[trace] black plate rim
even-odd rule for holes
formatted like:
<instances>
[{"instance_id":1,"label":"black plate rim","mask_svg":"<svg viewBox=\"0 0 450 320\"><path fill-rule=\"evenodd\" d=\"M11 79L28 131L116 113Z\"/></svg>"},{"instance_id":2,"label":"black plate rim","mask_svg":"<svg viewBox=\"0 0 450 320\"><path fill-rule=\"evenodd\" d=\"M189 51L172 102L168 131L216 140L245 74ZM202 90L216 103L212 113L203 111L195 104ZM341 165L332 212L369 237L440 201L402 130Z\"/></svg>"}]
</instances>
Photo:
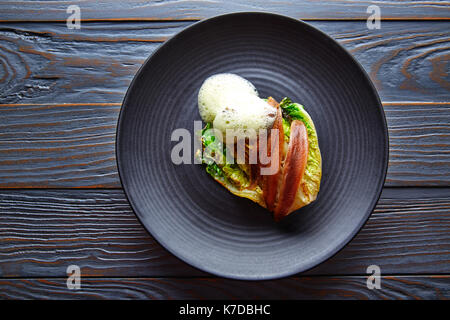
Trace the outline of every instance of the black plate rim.
<instances>
[{"instance_id":1,"label":"black plate rim","mask_svg":"<svg viewBox=\"0 0 450 320\"><path fill-rule=\"evenodd\" d=\"M144 62L138 70L132 80L123 99L116 128L116 134L115 153L119 179L123 189L126 198L138 220L147 232L165 249L179 259L193 267L201 271L220 277L238 280L252 281L280 279L308 271L322 264L330 259L342 250L348 243L354 239L368 221L381 196L387 174L389 158L389 137L386 117L382 103L377 91L373 83L364 68L345 47L324 32L304 21L289 16L263 11L243 11L218 15L198 21L180 31L172 36L159 46ZM122 177L124 170L119 154L120 134L122 123L124 110L129 98L130 91L148 63L160 52L163 47L167 46L185 33L201 24L229 16L244 16L247 15L265 15L279 18L302 24L314 32L337 45L351 60L358 68L363 75L370 87L372 92L378 103L382 121L384 136L384 150L383 173L379 179L377 191L374 196L368 210L365 214L359 225L337 246L318 261L299 268L290 270L274 275L250 277L223 273L205 268L200 264L179 253L174 251L165 241L151 232L151 228L145 224L141 218L136 204L131 201L128 195L129 191L123 181Z\"/></svg>"}]
</instances>

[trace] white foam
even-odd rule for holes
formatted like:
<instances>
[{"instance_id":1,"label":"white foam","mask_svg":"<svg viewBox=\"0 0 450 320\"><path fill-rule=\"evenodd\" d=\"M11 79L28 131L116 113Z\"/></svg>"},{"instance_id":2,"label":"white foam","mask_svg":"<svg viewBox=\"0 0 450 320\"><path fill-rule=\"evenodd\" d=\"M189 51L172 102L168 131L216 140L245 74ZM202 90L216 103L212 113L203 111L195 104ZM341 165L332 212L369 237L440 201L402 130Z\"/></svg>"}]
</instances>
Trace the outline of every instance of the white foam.
<instances>
[{"instance_id":1,"label":"white foam","mask_svg":"<svg viewBox=\"0 0 450 320\"><path fill-rule=\"evenodd\" d=\"M249 95L258 96L256 88L247 80L235 74L229 73L224 73L211 76L204 81L199 91L198 98L198 105L200 114L204 122L213 122L218 112L231 100L235 100L244 95Z\"/></svg>"},{"instance_id":2,"label":"white foam","mask_svg":"<svg viewBox=\"0 0 450 320\"><path fill-rule=\"evenodd\" d=\"M224 107L217 115L213 123L213 127L222 131L225 137L227 129L232 129L237 138L245 138L250 128L252 130L257 134L259 130L272 128L276 115L276 110L265 101L256 96L242 95L236 100L232 101L224 106Z\"/></svg>"},{"instance_id":3,"label":"white foam","mask_svg":"<svg viewBox=\"0 0 450 320\"><path fill-rule=\"evenodd\" d=\"M205 122L213 122L213 127L221 130L225 136L227 129L234 129L237 137L245 137L248 129L253 129L257 132L261 129L268 129L272 127L275 119L276 113L275 109L262 99L258 98L258 93L254 86L247 80L237 75L228 73L214 75L206 79L200 89L198 97L198 104L200 115Z\"/></svg>"}]
</instances>

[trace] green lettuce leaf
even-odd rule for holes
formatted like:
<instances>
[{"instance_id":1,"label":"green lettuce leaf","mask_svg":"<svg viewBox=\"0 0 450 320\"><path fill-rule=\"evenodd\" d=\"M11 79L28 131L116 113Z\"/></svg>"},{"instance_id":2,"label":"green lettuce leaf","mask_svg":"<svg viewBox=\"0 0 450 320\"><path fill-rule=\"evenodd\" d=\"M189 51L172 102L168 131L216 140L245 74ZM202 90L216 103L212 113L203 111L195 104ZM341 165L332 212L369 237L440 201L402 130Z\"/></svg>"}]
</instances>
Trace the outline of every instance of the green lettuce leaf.
<instances>
[{"instance_id":1,"label":"green lettuce leaf","mask_svg":"<svg viewBox=\"0 0 450 320\"><path fill-rule=\"evenodd\" d=\"M284 118L282 118L282 124L283 128L284 136L287 141L289 141L290 135L290 121L289 121Z\"/></svg>"},{"instance_id":2,"label":"green lettuce leaf","mask_svg":"<svg viewBox=\"0 0 450 320\"><path fill-rule=\"evenodd\" d=\"M206 166L206 171L214 178L226 183L230 183L239 189L242 189L248 187L250 183L248 176L241 168L238 164L232 163L227 163L227 150L223 142L216 138L213 133L212 127L211 123L207 123L205 127L202 129L201 138L204 150L207 146L210 150L210 154L204 154L201 160Z\"/></svg>"}]
</instances>

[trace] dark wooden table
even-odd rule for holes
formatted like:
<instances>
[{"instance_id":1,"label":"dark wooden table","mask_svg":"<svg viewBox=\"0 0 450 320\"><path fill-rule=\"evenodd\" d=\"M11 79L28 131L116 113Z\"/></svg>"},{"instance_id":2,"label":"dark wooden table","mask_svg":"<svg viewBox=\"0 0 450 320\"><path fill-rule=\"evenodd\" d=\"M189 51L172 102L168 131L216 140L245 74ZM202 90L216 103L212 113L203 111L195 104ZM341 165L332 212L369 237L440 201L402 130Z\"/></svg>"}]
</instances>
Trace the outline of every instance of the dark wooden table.
<instances>
[{"instance_id":1,"label":"dark wooden table","mask_svg":"<svg viewBox=\"0 0 450 320\"><path fill-rule=\"evenodd\" d=\"M87 1L55 1L0 1L0 298L146 298L155 299L191 298L310 298L389 299L450 298L450 1L377 1L382 15L381 29L369 30L366 25L368 1L234 1ZM390 161L386 183L380 200L368 223L349 245L330 260L304 274L276 281L244 282L217 278L192 268L167 252L148 234L136 219L122 191L115 162L115 128L123 96L133 76L144 60L170 36L202 18L233 11L271 11L306 20L339 41L361 62L378 89L386 112L390 137ZM79 265L82 274L80 291L66 288L66 270L69 265ZM80 5L82 21L80 30L66 28L67 8L69 4ZM366 268L374 264L381 267L381 290L368 290Z\"/></svg>"}]
</instances>

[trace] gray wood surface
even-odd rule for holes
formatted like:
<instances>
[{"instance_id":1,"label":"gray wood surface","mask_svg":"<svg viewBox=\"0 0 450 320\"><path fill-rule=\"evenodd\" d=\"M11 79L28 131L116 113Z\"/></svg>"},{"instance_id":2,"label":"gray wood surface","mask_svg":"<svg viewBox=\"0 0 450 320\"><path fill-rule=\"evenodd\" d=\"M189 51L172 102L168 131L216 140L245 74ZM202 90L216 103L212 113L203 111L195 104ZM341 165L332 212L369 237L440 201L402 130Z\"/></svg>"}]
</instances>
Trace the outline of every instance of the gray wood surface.
<instances>
[{"instance_id":1,"label":"gray wood surface","mask_svg":"<svg viewBox=\"0 0 450 320\"><path fill-rule=\"evenodd\" d=\"M379 6L384 19L448 19L450 15L450 1L419 1L415 0L409 1L390 1L386 0L374 1L355 1L345 0L323 1L293 0L289 1L277 0L268 1L256 0L229 0L209 1L205 0L189 1L172 1L168 0L158 1L119 1L105 0L95 1L91 0L85 1L33 1L0 1L0 20L40 21L45 20L65 20L68 16L66 10L69 5L78 5L81 9L82 19L105 19L126 20L133 19L137 20L198 19L209 17L220 14L239 11L266 11L288 15L303 19L365 19L369 16L366 12L368 5L375 4Z\"/></svg>"},{"instance_id":2,"label":"gray wood surface","mask_svg":"<svg viewBox=\"0 0 450 320\"><path fill-rule=\"evenodd\" d=\"M255 282L247 282L221 279L199 278L119 278L81 279L81 290L68 290L66 286L66 279L51 278L45 279L0 279L0 298L9 299L153 299L319 299L397 299L401 300L434 299L450 299L450 276L390 276L381 278L381 290L368 290L366 283L366 277L358 277L326 276L319 277L286 278L282 280Z\"/></svg>"},{"instance_id":3,"label":"gray wood surface","mask_svg":"<svg viewBox=\"0 0 450 320\"><path fill-rule=\"evenodd\" d=\"M193 22L92 22L83 24L81 30L69 30L64 23L0 23L0 66L4 73L0 75L0 103L101 103L105 102L120 103L135 73L147 57L158 48L163 41ZM363 66L375 84L382 100L386 102L410 101L443 102L450 102L450 81L448 77L448 62L450 43L450 30L448 21L384 21L380 30L368 30L365 21L314 21L310 23L333 37L352 53Z\"/></svg>"},{"instance_id":4,"label":"gray wood surface","mask_svg":"<svg viewBox=\"0 0 450 320\"><path fill-rule=\"evenodd\" d=\"M182 262L163 249L144 229L136 218L126 200L122 190L2 190L0 196L0 277L64 277L69 264L79 265L84 276L127 277L194 276L209 276ZM311 275L363 275L370 264L380 265L383 274L432 274L447 273L450 260L450 189L394 188L385 190L373 214L361 232L340 252L330 260L307 273Z\"/></svg>"},{"instance_id":5,"label":"gray wood surface","mask_svg":"<svg viewBox=\"0 0 450 320\"><path fill-rule=\"evenodd\" d=\"M450 68L450 1L320 1L215 1L76 1L27 1L0 1L0 299L97 299L114 298L163 299L245 298L298 299L450 299L450 294ZM124 94L135 73L146 58L171 36L200 19L235 11L269 11L304 19L336 39L355 56L365 69L377 88L384 105L390 134L390 160L386 188L371 218L351 243L330 260L300 276L273 281L245 282L216 278L191 267L167 252L144 229L134 215L120 187L115 161L114 146L116 122ZM66 289L66 269L69 264L80 265L82 273L82 290L74 291ZM383 274L381 290L368 290L366 286L366 267L371 264L379 265ZM366 26L367 6L374 3L382 9L381 30L368 30ZM70 30L66 28L67 8L71 3L81 7L82 30Z\"/></svg>"}]
</instances>

